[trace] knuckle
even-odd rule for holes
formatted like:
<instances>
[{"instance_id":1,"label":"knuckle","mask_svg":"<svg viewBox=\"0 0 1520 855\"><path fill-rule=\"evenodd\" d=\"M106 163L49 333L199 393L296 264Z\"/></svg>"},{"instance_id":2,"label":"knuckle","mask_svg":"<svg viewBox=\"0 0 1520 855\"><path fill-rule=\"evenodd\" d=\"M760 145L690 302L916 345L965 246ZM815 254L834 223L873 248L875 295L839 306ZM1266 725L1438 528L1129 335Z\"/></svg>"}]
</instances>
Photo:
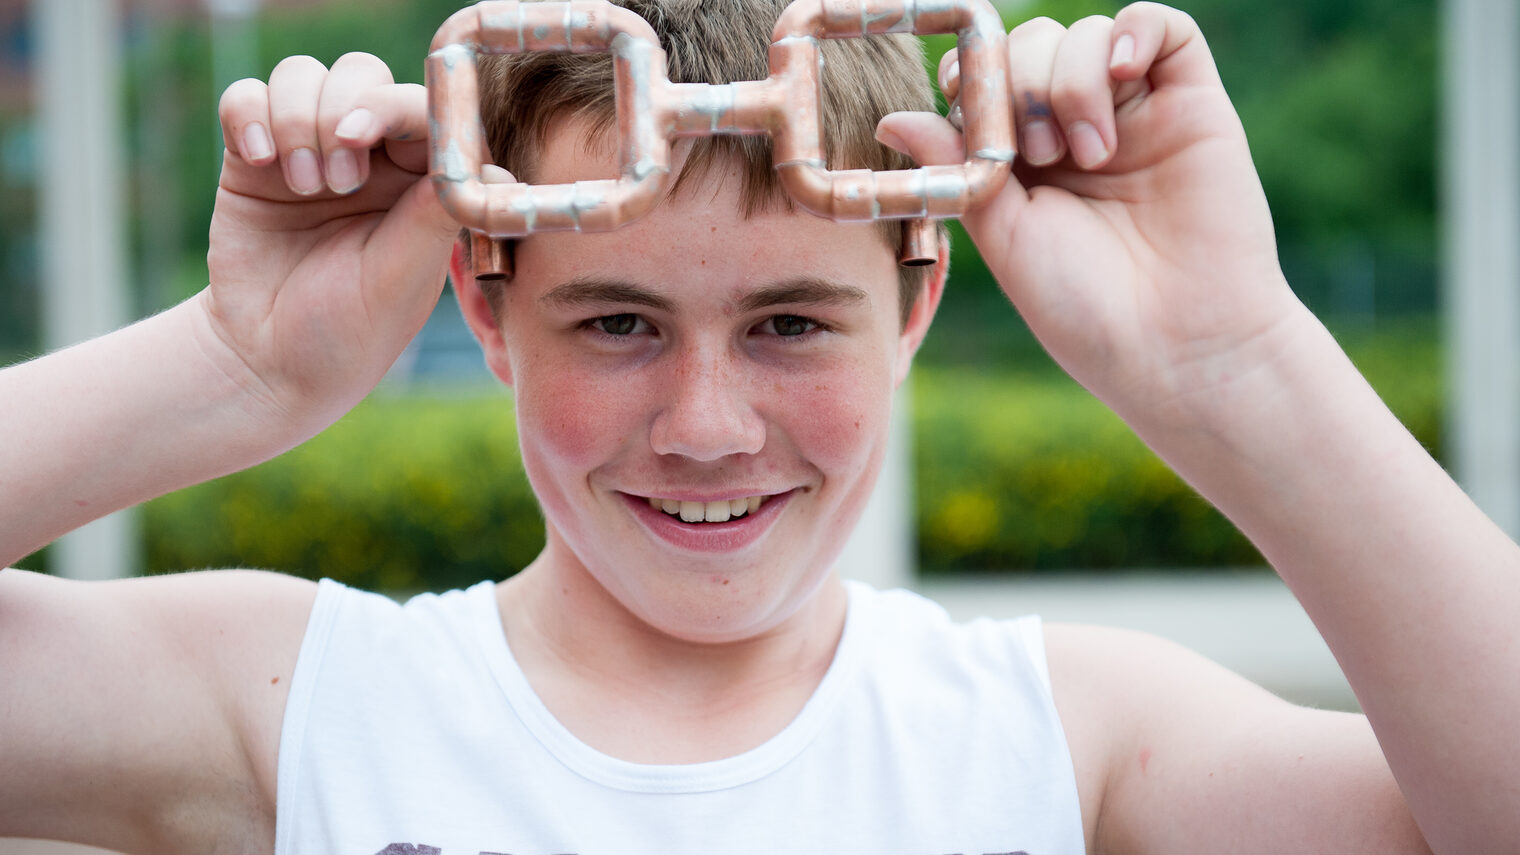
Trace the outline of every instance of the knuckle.
<instances>
[{"instance_id":1,"label":"knuckle","mask_svg":"<svg viewBox=\"0 0 1520 855\"><path fill-rule=\"evenodd\" d=\"M267 86L263 81L253 78L244 78L229 85L223 92L219 102L221 110L225 112L256 107L266 98Z\"/></svg>"},{"instance_id":2,"label":"knuckle","mask_svg":"<svg viewBox=\"0 0 1520 855\"><path fill-rule=\"evenodd\" d=\"M338 60L338 64L352 64L356 63L383 64L379 58L373 54L361 51L351 51L343 54Z\"/></svg>"},{"instance_id":3,"label":"knuckle","mask_svg":"<svg viewBox=\"0 0 1520 855\"><path fill-rule=\"evenodd\" d=\"M1074 31L1079 29L1086 30L1100 28L1107 28L1112 26L1114 22L1113 18L1103 15L1091 15L1080 19L1072 24L1071 29Z\"/></svg>"},{"instance_id":4,"label":"knuckle","mask_svg":"<svg viewBox=\"0 0 1520 855\"><path fill-rule=\"evenodd\" d=\"M333 69L347 71L359 71L389 78L390 74L388 65L376 55L366 52L356 52L344 53L334 64Z\"/></svg>"},{"instance_id":5,"label":"knuckle","mask_svg":"<svg viewBox=\"0 0 1520 855\"><path fill-rule=\"evenodd\" d=\"M1066 32L1066 27L1048 16L1041 16L1026 21L1016 26L1010 33L1010 39L1017 39L1021 40L1047 38L1058 38Z\"/></svg>"},{"instance_id":6,"label":"knuckle","mask_svg":"<svg viewBox=\"0 0 1520 855\"><path fill-rule=\"evenodd\" d=\"M326 72L326 68L319 60L309 55L293 55L283 59L276 65L271 73L271 78L293 74L316 73Z\"/></svg>"},{"instance_id":7,"label":"knuckle","mask_svg":"<svg viewBox=\"0 0 1520 855\"><path fill-rule=\"evenodd\" d=\"M1048 118L1052 117L1051 98L1048 92L1026 87L1015 90L1015 112L1020 121L1025 121L1036 118Z\"/></svg>"},{"instance_id":8,"label":"knuckle","mask_svg":"<svg viewBox=\"0 0 1520 855\"><path fill-rule=\"evenodd\" d=\"M1106 88L1099 89L1091 85L1084 79L1072 76L1062 76L1052 81L1050 93L1050 104L1067 121L1097 112L1105 98L1111 97Z\"/></svg>"}]
</instances>

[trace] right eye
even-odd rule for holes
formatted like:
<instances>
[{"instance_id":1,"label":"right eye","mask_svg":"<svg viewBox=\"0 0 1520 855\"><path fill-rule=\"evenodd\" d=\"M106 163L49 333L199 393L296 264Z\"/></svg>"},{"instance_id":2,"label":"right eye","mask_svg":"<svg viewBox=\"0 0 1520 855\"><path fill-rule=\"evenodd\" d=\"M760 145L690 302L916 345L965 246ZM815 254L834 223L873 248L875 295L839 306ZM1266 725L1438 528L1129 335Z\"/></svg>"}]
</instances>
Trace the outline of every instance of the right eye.
<instances>
[{"instance_id":1,"label":"right eye","mask_svg":"<svg viewBox=\"0 0 1520 855\"><path fill-rule=\"evenodd\" d=\"M599 317L590 322L591 326L599 331L609 335L620 337L627 336L639 331L641 326L647 326L638 315L630 313L625 313Z\"/></svg>"}]
</instances>

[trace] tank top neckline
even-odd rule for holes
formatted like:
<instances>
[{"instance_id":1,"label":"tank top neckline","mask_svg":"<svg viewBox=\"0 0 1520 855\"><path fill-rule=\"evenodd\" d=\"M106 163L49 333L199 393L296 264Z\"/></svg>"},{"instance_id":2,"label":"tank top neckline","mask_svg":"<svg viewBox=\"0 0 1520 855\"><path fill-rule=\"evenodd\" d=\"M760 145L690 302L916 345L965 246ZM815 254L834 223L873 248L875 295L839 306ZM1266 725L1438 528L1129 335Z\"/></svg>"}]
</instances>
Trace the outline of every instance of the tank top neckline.
<instances>
[{"instance_id":1,"label":"tank top neckline","mask_svg":"<svg viewBox=\"0 0 1520 855\"><path fill-rule=\"evenodd\" d=\"M795 718L775 736L756 747L732 757L690 764L641 764L612 757L584 743L554 717L531 686L509 647L497 604L494 583L484 581L469 589L479 646L498 685L518 719L546 751L572 771L595 783L629 792L664 793L710 792L736 787L764 778L798 757L817 736L839 704L840 697L857 671L866 620L864 603L866 587L847 580L848 604L844 628L833 659L821 682Z\"/></svg>"}]
</instances>

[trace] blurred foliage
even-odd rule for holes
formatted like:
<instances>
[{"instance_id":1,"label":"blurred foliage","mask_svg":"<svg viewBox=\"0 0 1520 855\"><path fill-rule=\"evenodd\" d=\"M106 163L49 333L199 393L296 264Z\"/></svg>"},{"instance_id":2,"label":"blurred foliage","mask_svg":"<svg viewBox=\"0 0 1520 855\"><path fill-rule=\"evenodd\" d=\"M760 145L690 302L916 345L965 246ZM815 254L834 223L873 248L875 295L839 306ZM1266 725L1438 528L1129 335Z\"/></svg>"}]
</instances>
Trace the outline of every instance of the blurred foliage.
<instances>
[{"instance_id":1,"label":"blurred foliage","mask_svg":"<svg viewBox=\"0 0 1520 855\"><path fill-rule=\"evenodd\" d=\"M1237 530L1154 455L1109 409L1055 369L992 373L958 368L919 366L913 374L915 506L920 565L925 571L990 572L1088 569L1223 567L1262 563L1259 554ZM1428 449L1439 449L1441 389L1437 346L1428 322L1408 322L1376 334L1365 330L1341 336L1341 340L1389 406Z\"/></svg>"},{"instance_id":2,"label":"blurred foliage","mask_svg":"<svg viewBox=\"0 0 1520 855\"><path fill-rule=\"evenodd\" d=\"M269 463L156 500L146 506L147 566L154 571L246 565L334 578L367 588L394 591L435 590L508 575L531 561L543 544L542 521L517 455L511 403L499 394L438 398L396 397L381 392L313 441ZM988 371L922 366L913 374L916 513L920 565L928 572L1211 567L1260 563L1260 559L1243 537L1156 458L1099 402L1055 371ZM1429 448L1438 446L1440 390L1433 333L1428 324L1346 337L1346 344L1393 409Z\"/></svg>"},{"instance_id":3,"label":"blurred foliage","mask_svg":"<svg viewBox=\"0 0 1520 855\"><path fill-rule=\"evenodd\" d=\"M1286 0L1276 3L1179 0L1203 27L1245 126L1274 213L1286 272L1307 303L1348 333L1347 341L1386 398L1429 447L1438 448L1439 397L1435 337L1417 320L1436 308L1435 156L1439 20L1435 0ZM1103 408L1054 371L957 227L952 283L915 375L919 534L926 569L969 569L1209 565L1255 561L1249 546L1158 462ZM531 560L542 539L540 520L516 455L510 403L494 397L414 400L380 394L310 444L266 465L155 501L147 507L148 566L158 569L248 564L332 575L368 587L396 590L444 587L502 574ZM147 314L183 298L204 285L205 238L221 149L209 29L204 18L155 16L137 5L129 18L125 80L138 310ZM330 64L350 49L377 53L403 82L419 82L427 41L460 0L372 0L270 8L236 37L255 48L252 62L237 73L266 77L280 57L303 52ZM36 352L37 272L30 234L36 207L30 178L39 145L21 114L0 114L0 362ZM1093 0L1033 0L1008 21L1044 14L1066 23L1088 14L1113 14L1121 4ZM931 66L952 39L928 38ZM1421 332L1411 341L1397 332L1412 324Z\"/></svg>"},{"instance_id":4,"label":"blurred foliage","mask_svg":"<svg viewBox=\"0 0 1520 855\"><path fill-rule=\"evenodd\" d=\"M543 545L543 524L521 468L510 401L503 396L482 394L453 398L396 397L378 393L311 442L260 466L157 499L145 506L146 568L153 571L216 567L257 567L338 579L368 589L403 591L454 587L505 575L527 564Z\"/></svg>"},{"instance_id":5,"label":"blurred foliage","mask_svg":"<svg viewBox=\"0 0 1520 855\"><path fill-rule=\"evenodd\" d=\"M1274 3L1242 3L1237 0L1180 0L1173 4L1193 15L1208 38L1221 74L1242 119L1273 214L1286 273L1298 294L1319 314L1332 318L1394 317L1434 312L1437 307L1436 163L1439 15L1435 0L1290 0ZM941 312L941 327L953 326L958 334L930 339L923 355L927 363L1039 360L1039 346L1025 330L1010 333L1008 321L1015 317L967 238L953 226L957 239L952 257L953 283ZM1068 24L1088 14L1115 14L1124 4L1097 0L1034 0L1006 17L1010 25L1042 14ZM949 37L928 38L930 68L955 41Z\"/></svg>"},{"instance_id":6,"label":"blurred foliage","mask_svg":"<svg viewBox=\"0 0 1520 855\"><path fill-rule=\"evenodd\" d=\"M1335 316L1429 312L1435 308L1435 155L1439 19L1435 0L1284 0L1274 3L1241 3L1236 0L1178 0L1204 29L1247 130L1276 221L1289 278L1315 311ZM204 284L205 236L220 153L210 27L202 15L166 16L137 5L129 15L124 90L129 102L126 150L131 159L138 309L145 314L183 298ZM280 57L303 52L330 64L348 50L371 51L387 61L401 81L419 82L425 48L438 24L462 4L459 0L373 0L364 4L330 2L269 8L252 25L223 36L253 51L238 73L266 77ZM0 203L4 262L0 272L0 361L36 351L36 265L30 242L33 201L25 177L36 143L19 115L0 115L0 150L6 165ZM955 251L956 282L943 317L963 332L930 343L925 361L1023 357L1037 349L1028 333L1009 334L1001 298L968 241L961 239ZM1042 14L1067 23L1087 14L1113 14L1121 4L1096 0L1036 0L1009 5L1008 24ZM930 37L931 64L953 39Z\"/></svg>"}]
</instances>

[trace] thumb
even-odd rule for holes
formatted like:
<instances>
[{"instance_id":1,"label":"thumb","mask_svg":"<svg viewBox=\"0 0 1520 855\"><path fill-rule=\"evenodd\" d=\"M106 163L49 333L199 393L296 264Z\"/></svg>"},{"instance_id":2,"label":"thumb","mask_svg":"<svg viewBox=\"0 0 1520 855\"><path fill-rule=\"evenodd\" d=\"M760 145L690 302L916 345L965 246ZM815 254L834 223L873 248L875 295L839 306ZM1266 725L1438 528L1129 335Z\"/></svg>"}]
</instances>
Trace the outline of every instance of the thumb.
<instances>
[{"instance_id":1,"label":"thumb","mask_svg":"<svg viewBox=\"0 0 1520 855\"><path fill-rule=\"evenodd\" d=\"M387 273L371 286L378 299L394 301L417 300L431 306L441 292L444 283L446 266L460 227L443 207L430 180L424 176L402 195L368 241L366 268Z\"/></svg>"},{"instance_id":2,"label":"thumb","mask_svg":"<svg viewBox=\"0 0 1520 855\"><path fill-rule=\"evenodd\" d=\"M949 165L965 162L965 153L962 135L948 120L934 113L922 112L896 112L884 116L877 125L875 137L882 144L910 156L920 165Z\"/></svg>"}]
</instances>

